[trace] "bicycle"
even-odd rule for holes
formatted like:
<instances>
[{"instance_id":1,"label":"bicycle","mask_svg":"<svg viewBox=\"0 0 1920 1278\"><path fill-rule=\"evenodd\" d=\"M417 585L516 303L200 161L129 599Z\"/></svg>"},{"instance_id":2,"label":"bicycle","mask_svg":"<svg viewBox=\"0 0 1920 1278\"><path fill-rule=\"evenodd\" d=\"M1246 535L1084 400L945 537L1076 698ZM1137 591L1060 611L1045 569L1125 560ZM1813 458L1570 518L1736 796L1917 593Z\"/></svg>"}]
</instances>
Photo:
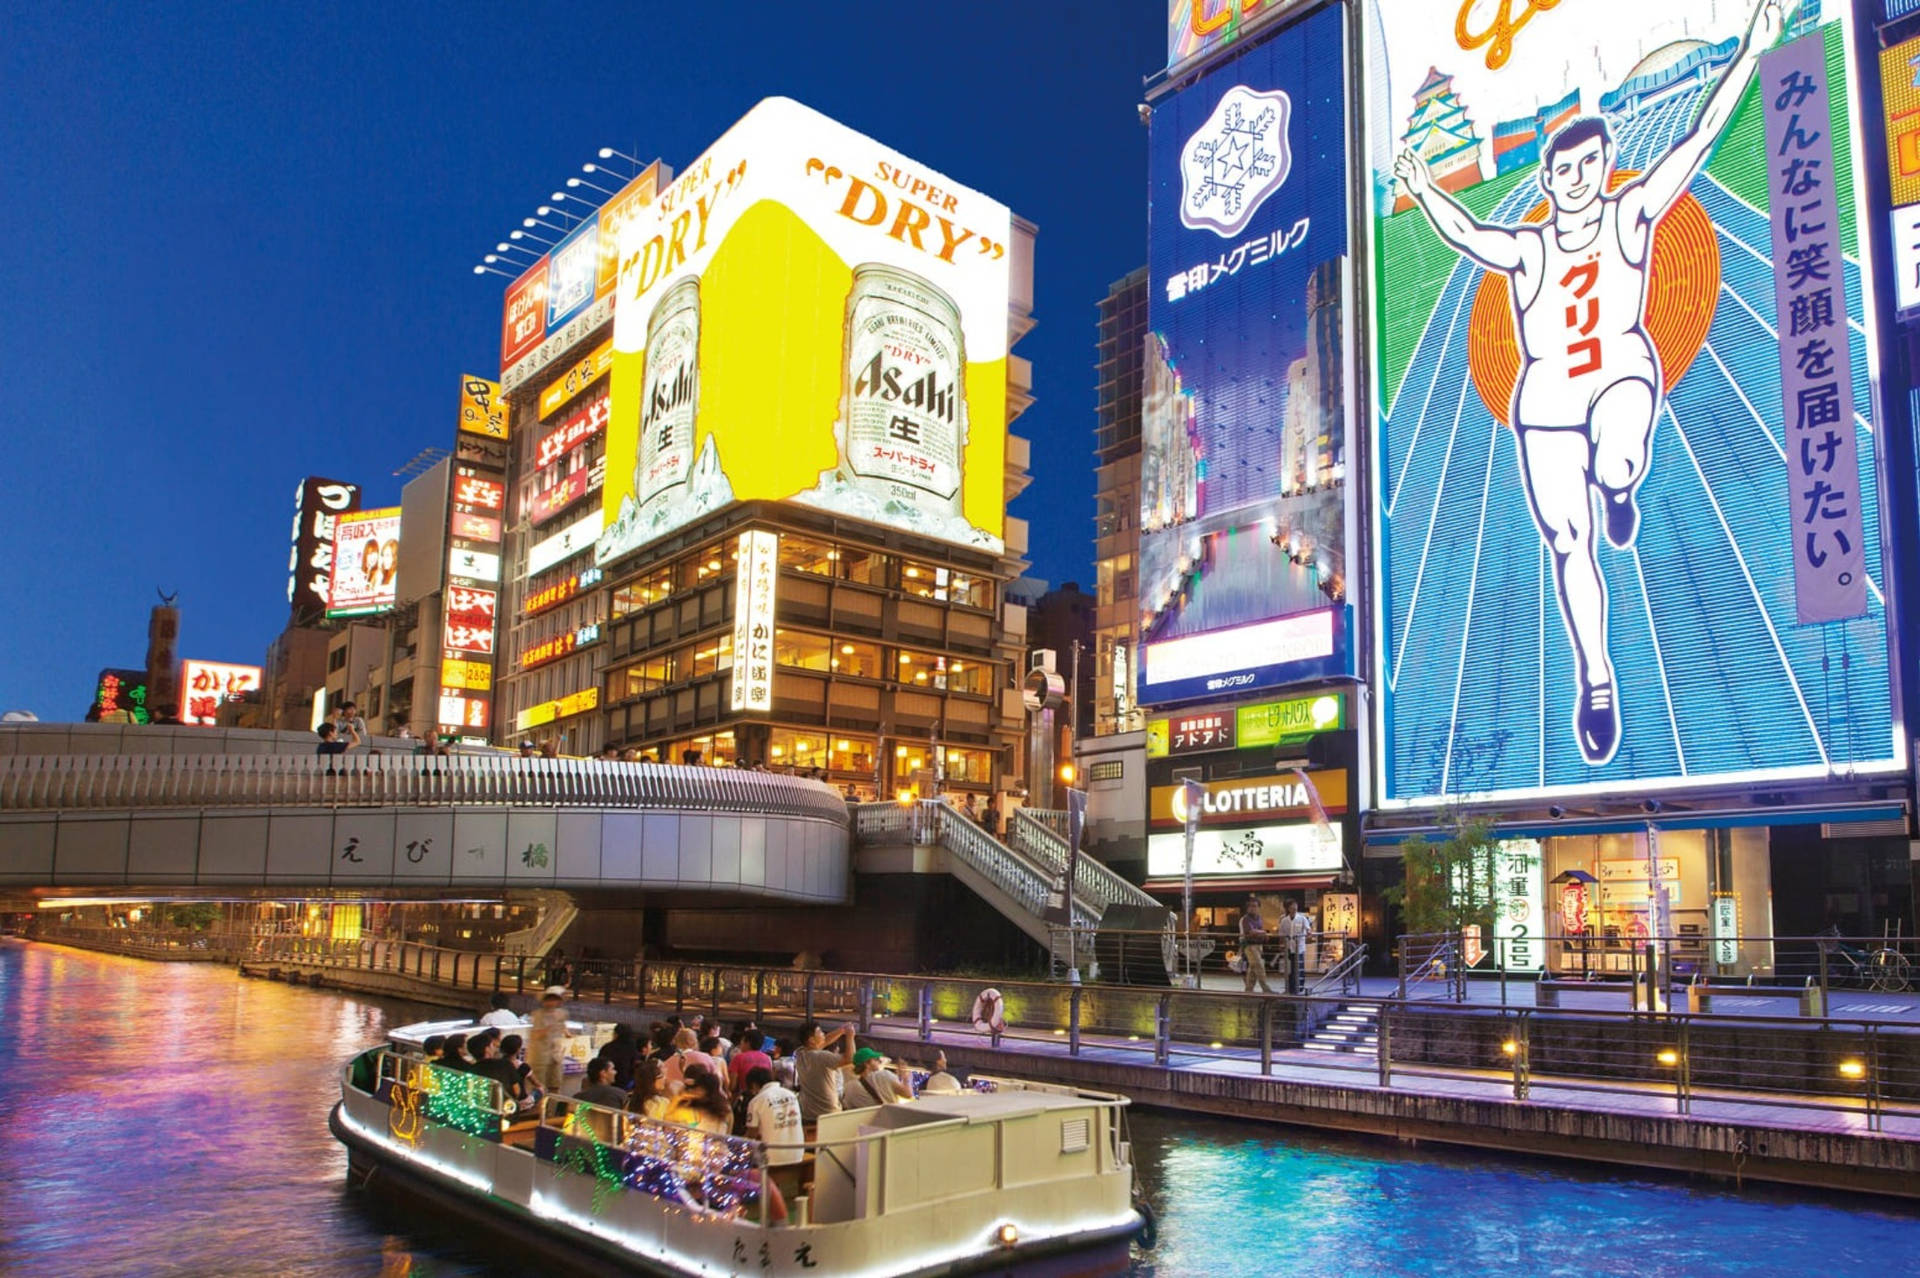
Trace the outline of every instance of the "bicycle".
<instances>
[{"instance_id":1,"label":"bicycle","mask_svg":"<svg viewBox=\"0 0 1920 1278\"><path fill-rule=\"evenodd\" d=\"M1905 992L1911 988L1911 963L1885 936L1882 946L1870 951L1846 944L1841 938L1836 924L1819 935L1824 938L1820 943L1822 950L1845 960L1855 983L1875 991L1892 993Z\"/></svg>"}]
</instances>

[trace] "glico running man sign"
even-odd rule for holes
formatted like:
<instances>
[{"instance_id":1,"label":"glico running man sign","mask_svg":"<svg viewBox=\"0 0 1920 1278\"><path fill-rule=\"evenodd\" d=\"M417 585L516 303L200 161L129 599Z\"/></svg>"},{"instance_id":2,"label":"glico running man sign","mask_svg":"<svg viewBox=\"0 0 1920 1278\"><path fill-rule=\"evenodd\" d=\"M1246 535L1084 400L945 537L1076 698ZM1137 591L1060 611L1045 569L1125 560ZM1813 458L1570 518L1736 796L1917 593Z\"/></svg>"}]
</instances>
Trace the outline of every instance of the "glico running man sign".
<instances>
[{"instance_id":1,"label":"glico running man sign","mask_svg":"<svg viewBox=\"0 0 1920 1278\"><path fill-rule=\"evenodd\" d=\"M1348 557L1348 192L1344 7L1331 4L1254 42L1154 106L1151 122L1149 256L1151 274L1142 426L1140 592L1143 620L1140 700L1151 706L1351 673L1346 576Z\"/></svg>"},{"instance_id":2,"label":"glico running man sign","mask_svg":"<svg viewBox=\"0 0 1920 1278\"><path fill-rule=\"evenodd\" d=\"M1375 352L1378 709L1387 807L1453 796L1513 797L1897 770L1902 751L1891 703L1865 296L1848 97L1846 5L1763 0L1641 0L1496 7L1463 0L1369 0Z\"/></svg>"}]
</instances>

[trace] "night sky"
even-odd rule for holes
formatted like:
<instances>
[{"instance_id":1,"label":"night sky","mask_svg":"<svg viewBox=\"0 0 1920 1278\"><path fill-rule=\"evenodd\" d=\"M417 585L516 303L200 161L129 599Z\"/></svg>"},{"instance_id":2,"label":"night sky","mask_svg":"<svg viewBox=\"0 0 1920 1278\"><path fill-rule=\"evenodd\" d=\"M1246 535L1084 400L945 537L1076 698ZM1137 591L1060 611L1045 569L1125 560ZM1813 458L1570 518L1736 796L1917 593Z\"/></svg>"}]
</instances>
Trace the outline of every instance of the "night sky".
<instances>
[{"instance_id":1,"label":"night sky","mask_svg":"<svg viewBox=\"0 0 1920 1278\"><path fill-rule=\"evenodd\" d=\"M1037 224L1035 329L1015 350L1032 361L1037 402L1014 427L1033 441L1035 482L1012 509L1031 522L1033 574L1090 585L1094 318L1107 283L1145 261L1146 134L1135 114L1143 79L1165 59L1160 3L729 4L239 6L191 1L168 6L8 5L0 67L9 107L0 122L0 284L10 304L0 479L0 706L65 721L81 717L100 667L141 664L155 587L180 592L182 656L256 663L282 624L293 488L308 473L361 481L370 505L398 504L396 469L424 447L449 445L461 372L496 373L503 278L474 276L473 265L603 145L683 167L762 96L790 95L1000 200Z\"/></svg>"}]
</instances>

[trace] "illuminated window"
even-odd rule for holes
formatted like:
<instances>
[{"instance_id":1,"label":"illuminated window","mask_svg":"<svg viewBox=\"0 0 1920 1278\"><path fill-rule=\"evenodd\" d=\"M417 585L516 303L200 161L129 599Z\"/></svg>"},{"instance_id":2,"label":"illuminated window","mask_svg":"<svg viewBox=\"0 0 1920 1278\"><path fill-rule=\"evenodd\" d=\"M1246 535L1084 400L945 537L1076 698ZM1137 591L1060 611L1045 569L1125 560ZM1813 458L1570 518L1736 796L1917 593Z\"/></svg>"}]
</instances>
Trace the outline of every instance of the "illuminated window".
<instances>
[{"instance_id":1,"label":"illuminated window","mask_svg":"<svg viewBox=\"0 0 1920 1278\"><path fill-rule=\"evenodd\" d=\"M831 772L871 775L873 742L869 739L834 735L811 731L775 729L770 735L769 766L805 771L818 768Z\"/></svg>"},{"instance_id":2,"label":"illuminated window","mask_svg":"<svg viewBox=\"0 0 1920 1278\"><path fill-rule=\"evenodd\" d=\"M780 539L779 564L784 569L830 577L838 575L840 555L830 544L788 533Z\"/></svg>"},{"instance_id":3,"label":"illuminated window","mask_svg":"<svg viewBox=\"0 0 1920 1278\"><path fill-rule=\"evenodd\" d=\"M926 690L949 690L981 695L989 694L992 687L992 666L988 664L961 658L953 658L912 650L899 650L892 666L894 679L898 683Z\"/></svg>"},{"instance_id":4,"label":"illuminated window","mask_svg":"<svg viewBox=\"0 0 1920 1278\"><path fill-rule=\"evenodd\" d=\"M673 576L671 571L662 571L639 581L631 582L616 589L612 598L612 613L614 617L623 616L667 598L673 591Z\"/></svg>"},{"instance_id":5,"label":"illuminated window","mask_svg":"<svg viewBox=\"0 0 1920 1278\"><path fill-rule=\"evenodd\" d=\"M682 652L691 654L685 659L684 667L688 672L688 677L697 678L729 670L732 666L732 650L733 638L730 631L697 643L692 649L683 649Z\"/></svg>"},{"instance_id":6,"label":"illuminated window","mask_svg":"<svg viewBox=\"0 0 1920 1278\"><path fill-rule=\"evenodd\" d=\"M887 586L888 557L882 554L851 548L844 548L839 551L842 570L841 575L844 579L874 586Z\"/></svg>"},{"instance_id":7,"label":"illuminated window","mask_svg":"<svg viewBox=\"0 0 1920 1278\"><path fill-rule=\"evenodd\" d=\"M884 677L882 673L881 650L877 645L843 640L834 649L830 655L829 668L838 674L859 678L875 679Z\"/></svg>"},{"instance_id":8,"label":"illuminated window","mask_svg":"<svg viewBox=\"0 0 1920 1278\"><path fill-rule=\"evenodd\" d=\"M775 631L775 659L777 665L810 670L825 671L832 669L834 645L830 637L780 628Z\"/></svg>"},{"instance_id":9,"label":"illuminated window","mask_svg":"<svg viewBox=\"0 0 1920 1278\"><path fill-rule=\"evenodd\" d=\"M1087 767L1087 780L1098 781L1119 780L1123 778L1124 770L1124 760L1110 760L1092 763Z\"/></svg>"},{"instance_id":10,"label":"illuminated window","mask_svg":"<svg viewBox=\"0 0 1920 1278\"><path fill-rule=\"evenodd\" d=\"M615 673L611 678L609 695L612 700L618 701L657 690L674 681L674 662L672 654L663 654L629 666Z\"/></svg>"},{"instance_id":11,"label":"illuminated window","mask_svg":"<svg viewBox=\"0 0 1920 1278\"><path fill-rule=\"evenodd\" d=\"M716 543L681 561L679 565L679 584L684 589L718 579L731 571L737 552L732 546Z\"/></svg>"},{"instance_id":12,"label":"illuminated window","mask_svg":"<svg viewBox=\"0 0 1920 1278\"><path fill-rule=\"evenodd\" d=\"M992 780L992 752L983 748L963 748L947 747L945 751L945 774L948 781L971 784L990 784Z\"/></svg>"}]
</instances>

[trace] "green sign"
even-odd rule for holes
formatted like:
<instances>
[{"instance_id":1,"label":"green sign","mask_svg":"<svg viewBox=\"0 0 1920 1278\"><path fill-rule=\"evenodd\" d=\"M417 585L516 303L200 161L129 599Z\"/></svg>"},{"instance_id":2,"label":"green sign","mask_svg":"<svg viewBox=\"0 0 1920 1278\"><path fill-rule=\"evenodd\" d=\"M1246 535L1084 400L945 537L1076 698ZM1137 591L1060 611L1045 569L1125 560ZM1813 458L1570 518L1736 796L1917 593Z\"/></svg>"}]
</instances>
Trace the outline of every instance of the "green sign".
<instances>
[{"instance_id":1,"label":"green sign","mask_svg":"<svg viewBox=\"0 0 1920 1278\"><path fill-rule=\"evenodd\" d=\"M1274 702L1239 707L1237 713L1237 746L1242 749L1297 744L1319 733L1344 727L1345 697L1335 692Z\"/></svg>"}]
</instances>

